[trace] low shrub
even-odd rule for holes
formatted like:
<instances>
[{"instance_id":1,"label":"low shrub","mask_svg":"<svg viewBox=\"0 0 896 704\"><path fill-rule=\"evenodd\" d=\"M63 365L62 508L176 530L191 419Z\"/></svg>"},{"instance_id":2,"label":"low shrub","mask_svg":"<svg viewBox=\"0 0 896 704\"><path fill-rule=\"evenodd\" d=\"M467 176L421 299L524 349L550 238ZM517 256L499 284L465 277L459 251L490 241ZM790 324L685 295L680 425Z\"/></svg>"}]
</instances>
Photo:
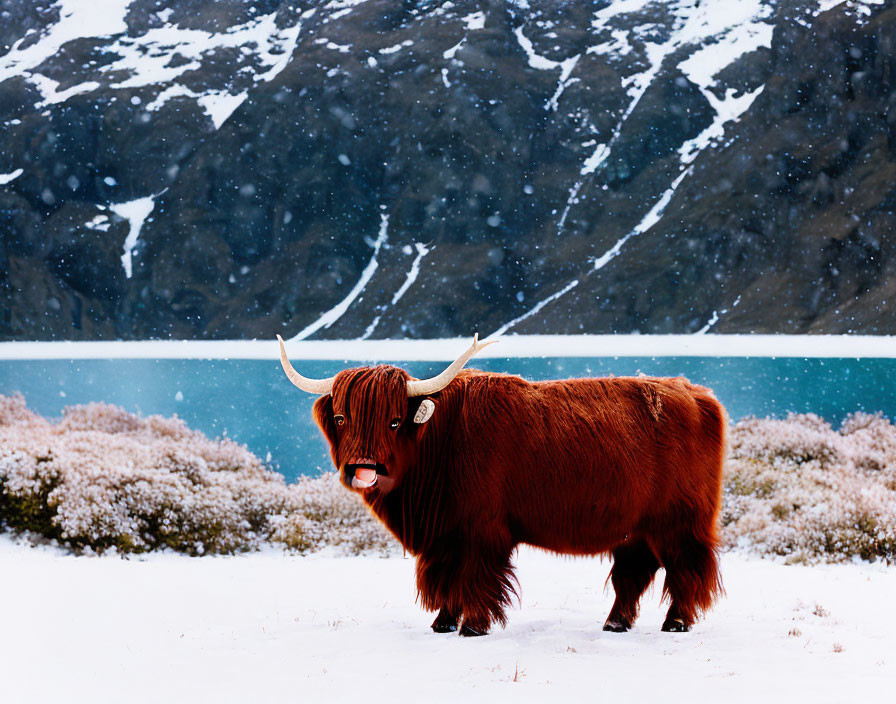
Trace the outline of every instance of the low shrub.
<instances>
[{"instance_id":1,"label":"low shrub","mask_svg":"<svg viewBox=\"0 0 896 704\"><path fill-rule=\"evenodd\" d=\"M846 418L838 430L813 414L791 415L781 420L748 418L733 425L721 521L725 542L760 553L783 556L790 562L840 561L858 557L868 560L896 561L896 427L880 414L855 413Z\"/></svg>"},{"instance_id":2,"label":"low shrub","mask_svg":"<svg viewBox=\"0 0 896 704\"><path fill-rule=\"evenodd\" d=\"M0 521L7 528L53 539L75 550L141 552L165 547L190 554L229 553L253 549L270 540L302 552L332 544L346 551L388 550L393 542L353 493L344 490L332 474L287 485L281 475L266 468L254 454L229 439L212 440L186 426L179 418L140 417L108 404L68 407L55 425L28 410L22 395L0 396Z\"/></svg>"},{"instance_id":3,"label":"low shrub","mask_svg":"<svg viewBox=\"0 0 896 704\"><path fill-rule=\"evenodd\" d=\"M278 520L272 534L272 540L301 551L329 545L351 554L373 551L384 553L398 547L398 543L378 520L374 518L358 496L343 486L336 472L327 472L318 477L301 476L296 483L289 486L288 510L283 518Z\"/></svg>"}]
</instances>

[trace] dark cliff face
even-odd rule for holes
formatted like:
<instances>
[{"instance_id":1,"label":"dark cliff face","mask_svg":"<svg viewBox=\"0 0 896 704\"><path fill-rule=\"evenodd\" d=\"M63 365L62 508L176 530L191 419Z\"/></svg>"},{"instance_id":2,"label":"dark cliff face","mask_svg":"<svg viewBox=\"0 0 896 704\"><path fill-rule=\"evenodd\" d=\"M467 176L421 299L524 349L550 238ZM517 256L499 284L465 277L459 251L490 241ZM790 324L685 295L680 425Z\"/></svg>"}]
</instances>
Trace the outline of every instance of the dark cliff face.
<instances>
[{"instance_id":1,"label":"dark cliff face","mask_svg":"<svg viewBox=\"0 0 896 704\"><path fill-rule=\"evenodd\" d=\"M280 334L322 338L455 336L504 330L520 333L574 333L803 332L896 334L893 235L896 219L896 9L889 3L844 2L822 12L818 2L690 0L675 2L396 2L381 0L290 3L195 0L121 0L101 17L77 24L89 3L15 3L0 9L0 335L8 339L261 338Z\"/></svg>"}]
</instances>

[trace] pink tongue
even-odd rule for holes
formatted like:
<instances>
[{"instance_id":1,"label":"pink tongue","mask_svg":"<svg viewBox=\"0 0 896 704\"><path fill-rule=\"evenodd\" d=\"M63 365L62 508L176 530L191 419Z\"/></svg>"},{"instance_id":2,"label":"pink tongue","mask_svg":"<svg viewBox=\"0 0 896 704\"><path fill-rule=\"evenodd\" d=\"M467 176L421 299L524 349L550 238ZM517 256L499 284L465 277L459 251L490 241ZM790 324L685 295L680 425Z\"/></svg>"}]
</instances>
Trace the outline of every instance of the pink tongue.
<instances>
[{"instance_id":1,"label":"pink tongue","mask_svg":"<svg viewBox=\"0 0 896 704\"><path fill-rule=\"evenodd\" d=\"M358 468L355 473L355 477L360 481L369 484L375 481L377 475L375 469L365 468Z\"/></svg>"}]
</instances>

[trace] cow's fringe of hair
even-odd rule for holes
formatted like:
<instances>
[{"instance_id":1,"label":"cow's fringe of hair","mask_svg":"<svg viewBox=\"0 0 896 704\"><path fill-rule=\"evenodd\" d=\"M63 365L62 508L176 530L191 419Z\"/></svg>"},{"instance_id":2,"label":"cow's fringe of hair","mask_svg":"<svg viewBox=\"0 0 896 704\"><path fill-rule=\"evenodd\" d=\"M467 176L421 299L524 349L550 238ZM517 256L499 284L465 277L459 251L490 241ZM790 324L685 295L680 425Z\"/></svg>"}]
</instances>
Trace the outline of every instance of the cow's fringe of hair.
<instances>
[{"instance_id":1,"label":"cow's fringe of hair","mask_svg":"<svg viewBox=\"0 0 896 704\"><path fill-rule=\"evenodd\" d=\"M421 445L418 460L419 466L430 468L430 471L409 471L399 489L385 496L376 492L368 499L372 512L384 522L406 548L416 555L426 551L451 528L449 521L454 512L449 504L451 492L447 486L451 480L446 471L440 471L441 465L437 458L451 455L447 447L437 446L428 438ZM368 407L367 412L380 413L380 409ZM441 436L440 441L444 444L445 438Z\"/></svg>"}]
</instances>

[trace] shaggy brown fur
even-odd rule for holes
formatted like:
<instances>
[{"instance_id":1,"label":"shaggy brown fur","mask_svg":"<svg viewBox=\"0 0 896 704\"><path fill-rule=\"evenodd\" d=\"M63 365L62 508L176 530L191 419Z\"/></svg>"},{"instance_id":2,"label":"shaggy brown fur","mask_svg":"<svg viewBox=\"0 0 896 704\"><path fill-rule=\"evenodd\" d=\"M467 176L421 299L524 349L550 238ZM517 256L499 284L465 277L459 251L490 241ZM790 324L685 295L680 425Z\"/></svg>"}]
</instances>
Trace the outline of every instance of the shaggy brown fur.
<instances>
[{"instance_id":1,"label":"shaggy brown fur","mask_svg":"<svg viewBox=\"0 0 896 704\"><path fill-rule=\"evenodd\" d=\"M679 378L604 378L530 382L514 376L465 369L442 391L429 397L437 405L432 419L421 425L411 420L423 399L406 397L407 372L392 366L345 370L337 376L331 393L317 400L313 414L330 443L333 460L349 488L358 457L376 460L378 484L361 492L373 512L417 559L417 583L422 606L440 612L432 628L438 631L455 630L462 620L462 634L486 634L492 622L506 623L505 611L515 590L511 555L520 542L572 555L613 554L611 577L617 598L604 628L627 631L637 617L639 600L660 566L666 569L664 593L672 600L663 630L687 630L722 590L717 559L717 530L727 420L725 411L709 390Z\"/></svg>"}]
</instances>

